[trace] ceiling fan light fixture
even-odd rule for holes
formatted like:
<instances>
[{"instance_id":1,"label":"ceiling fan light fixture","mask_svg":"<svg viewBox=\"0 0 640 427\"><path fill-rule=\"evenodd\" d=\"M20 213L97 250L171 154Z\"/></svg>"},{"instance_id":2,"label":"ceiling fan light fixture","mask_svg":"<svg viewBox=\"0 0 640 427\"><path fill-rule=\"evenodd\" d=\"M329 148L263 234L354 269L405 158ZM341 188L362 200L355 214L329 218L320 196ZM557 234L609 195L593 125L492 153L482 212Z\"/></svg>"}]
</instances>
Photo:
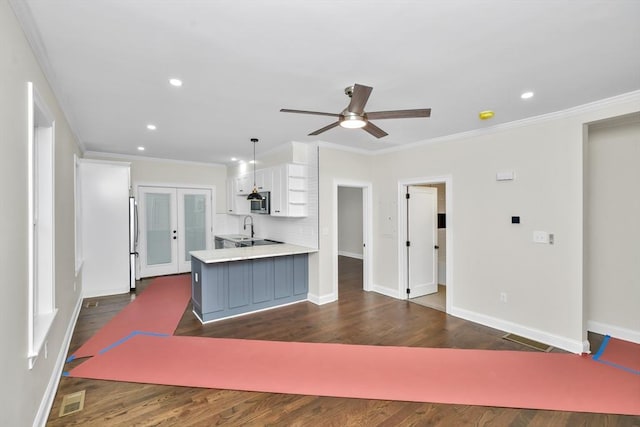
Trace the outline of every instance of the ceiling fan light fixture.
<instances>
[{"instance_id":1,"label":"ceiling fan light fixture","mask_svg":"<svg viewBox=\"0 0 640 427\"><path fill-rule=\"evenodd\" d=\"M367 123L363 116L355 115L344 115L340 120L340 126L344 128L352 129L356 129L364 127Z\"/></svg>"}]
</instances>

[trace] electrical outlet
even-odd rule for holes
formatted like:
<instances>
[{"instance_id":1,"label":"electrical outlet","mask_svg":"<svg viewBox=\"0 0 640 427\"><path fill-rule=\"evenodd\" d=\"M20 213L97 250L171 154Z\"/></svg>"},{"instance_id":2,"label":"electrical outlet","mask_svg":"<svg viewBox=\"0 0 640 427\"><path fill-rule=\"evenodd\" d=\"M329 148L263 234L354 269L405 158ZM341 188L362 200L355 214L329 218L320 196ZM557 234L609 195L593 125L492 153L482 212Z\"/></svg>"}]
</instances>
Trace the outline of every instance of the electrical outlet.
<instances>
[{"instance_id":1,"label":"electrical outlet","mask_svg":"<svg viewBox=\"0 0 640 427\"><path fill-rule=\"evenodd\" d=\"M548 233L544 231L534 231L533 234L533 242L537 243L541 243L545 244L549 243L549 233Z\"/></svg>"},{"instance_id":2,"label":"electrical outlet","mask_svg":"<svg viewBox=\"0 0 640 427\"><path fill-rule=\"evenodd\" d=\"M500 302L505 303L507 303L507 293L505 292L501 292L499 296L500 300Z\"/></svg>"}]
</instances>

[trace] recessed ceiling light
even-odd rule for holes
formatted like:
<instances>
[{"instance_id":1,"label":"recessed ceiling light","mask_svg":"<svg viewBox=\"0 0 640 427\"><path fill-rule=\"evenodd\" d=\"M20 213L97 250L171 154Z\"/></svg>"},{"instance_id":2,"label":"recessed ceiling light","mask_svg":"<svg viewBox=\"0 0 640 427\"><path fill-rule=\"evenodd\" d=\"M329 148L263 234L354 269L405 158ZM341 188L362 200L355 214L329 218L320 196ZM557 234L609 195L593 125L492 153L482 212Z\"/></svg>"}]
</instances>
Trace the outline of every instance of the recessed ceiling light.
<instances>
[{"instance_id":1,"label":"recessed ceiling light","mask_svg":"<svg viewBox=\"0 0 640 427\"><path fill-rule=\"evenodd\" d=\"M521 94L521 96L522 99L528 99L533 97L534 95L534 93L530 91L528 91Z\"/></svg>"},{"instance_id":2,"label":"recessed ceiling light","mask_svg":"<svg viewBox=\"0 0 640 427\"><path fill-rule=\"evenodd\" d=\"M152 124L148 124L147 127L148 130L156 130L157 128L156 126Z\"/></svg>"},{"instance_id":3,"label":"recessed ceiling light","mask_svg":"<svg viewBox=\"0 0 640 427\"><path fill-rule=\"evenodd\" d=\"M170 80L169 78L169 83L173 86L178 87L182 86L183 82L179 79L175 78L171 78Z\"/></svg>"},{"instance_id":4,"label":"recessed ceiling light","mask_svg":"<svg viewBox=\"0 0 640 427\"><path fill-rule=\"evenodd\" d=\"M252 164L256 163L256 161L254 160L250 160L249 163Z\"/></svg>"},{"instance_id":5,"label":"recessed ceiling light","mask_svg":"<svg viewBox=\"0 0 640 427\"><path fill-rule=\"evenodd\" d=\"M232 157L231 160L231 161L235 161L234 162L238 160L236 157Z\"/></svg>"},{"instance_id":6,"label":"recessed ceiling light","mask_svg":"<svg viewBox=\"0 0 640 427\"><path fill-rule=\"evenodd\" d=\"M141 146L140 146L136 148L140 151L144 151L145 149L145 147Z\"/></svg>"}]
</instances>

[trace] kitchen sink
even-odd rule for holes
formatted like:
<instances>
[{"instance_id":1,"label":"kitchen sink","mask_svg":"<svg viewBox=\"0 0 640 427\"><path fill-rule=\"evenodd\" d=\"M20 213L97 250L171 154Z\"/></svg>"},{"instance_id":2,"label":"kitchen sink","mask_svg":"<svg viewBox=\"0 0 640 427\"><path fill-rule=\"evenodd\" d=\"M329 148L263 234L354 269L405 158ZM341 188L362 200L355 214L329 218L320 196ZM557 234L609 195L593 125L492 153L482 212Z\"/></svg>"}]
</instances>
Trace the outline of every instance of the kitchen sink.
<instances>
[{"instance_id":1,"label":"kitchen sink","mask_svg":"<svg viewBox=\"0 0 640 427\"><path fill-rule=\"evenodd\" d=\"M243 247L256 246L268 245L279 244L285 243L284 242L272 240L270 239L257 239L259 240L255 240L242 242L239 244Z\"/></svg>"}]
</instances>

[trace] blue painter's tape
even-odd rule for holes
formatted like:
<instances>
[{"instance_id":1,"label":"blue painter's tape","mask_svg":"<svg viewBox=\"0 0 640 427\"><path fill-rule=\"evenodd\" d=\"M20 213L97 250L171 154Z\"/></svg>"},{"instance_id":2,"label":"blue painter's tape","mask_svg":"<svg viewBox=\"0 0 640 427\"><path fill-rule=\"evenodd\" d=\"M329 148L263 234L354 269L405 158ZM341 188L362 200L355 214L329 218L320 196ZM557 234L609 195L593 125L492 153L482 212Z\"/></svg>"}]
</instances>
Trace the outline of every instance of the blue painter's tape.
<instances>
[{"instance_id":1,"label":"blue painter's tape","mask_svg":"<svg viewBox=\"0 0 640 427\"><path fill-rule=\"evenodd\" d=\"M72 355L68 357L66 361L66 363L68 363L74 360L75 360L76 356L74 355Z\"/></svg>"},{"instance_id":2,"label":"blue painter's tape","mask_svg":"<svg viewBox=\"0 0 640 427\"><path fill-rule=\"evenodd\" d=\"M605 364L612 367L623 370L636 375L640 375L640 371L612 362L605 360L600 360L609 342L611 337L608 335L606 335L598 351L592 358L594 361Z\"/></svg>"},{"instance_id":3,"label":"blue painter's tape","mask_svg":"<svg viewBox=\"0 0 640 427\"><path fill-rule=\"evenodd\" d=\"M606 335L597 353L592 357L594 361L595 359L597 362L604 352L609 342L610 338L610 336L608 335Z\"/></svg>"},{"instance_id":4,"label":"blue painter's tape","mask_svg":"<svg viewBox=\"0 0 640 427\"><path fill-rule=\"evenodd\" d=\"M68 371L63 371L62 373L62 377L63 376L67 377L71 375L70 374Z\"/></svg>"},{"instance_id":5,"label":"blue painter's tape","mask_svg":"<svg viewBox=\"0 0 640 427\"><path fill-rule=\"evenodd\" d=\"M166 337L170 334L152 332L140 331L132 331L130 334L119 340L104 348L97 353L99 354L103 354L112 349L122 344L137 335L143 335L161 337Z\"/></svg>"},{"instance_id":6,"label":"blue painter's tape","mask_svg":"<svg viewBox=\"0 0 640 427\"><path fill-rule=\"evenodd\" d=\"M150 336L165 337L169 336L169 334L163 333L150 332L142 331L134 331L133 330L132 335L145 335Z\"/></svg>"},{"instance_id":7,"label":"blue painter's tape","mask_svg":"<svg viewBox=\"0 0 640 427\"><path fill-rule=\"evenodd\" d=\"M625 371L636 375L640 375L640 371L621 365L609 361L603 360L596 360L597 362L602 363L615 368L620 369Z\"/></svg>"},{"instance_id":8,"label":"blue painter's tape","mask_svg":"<svg viewBox=\"0 0 640 427\"><path fill-rule=\"evenodd\" d=\"M108 351L117 346L125 342L137 333L133 332L123 338L120 339L99 351L98 354L103 354Z\"/></svg>"}]
</instances>

